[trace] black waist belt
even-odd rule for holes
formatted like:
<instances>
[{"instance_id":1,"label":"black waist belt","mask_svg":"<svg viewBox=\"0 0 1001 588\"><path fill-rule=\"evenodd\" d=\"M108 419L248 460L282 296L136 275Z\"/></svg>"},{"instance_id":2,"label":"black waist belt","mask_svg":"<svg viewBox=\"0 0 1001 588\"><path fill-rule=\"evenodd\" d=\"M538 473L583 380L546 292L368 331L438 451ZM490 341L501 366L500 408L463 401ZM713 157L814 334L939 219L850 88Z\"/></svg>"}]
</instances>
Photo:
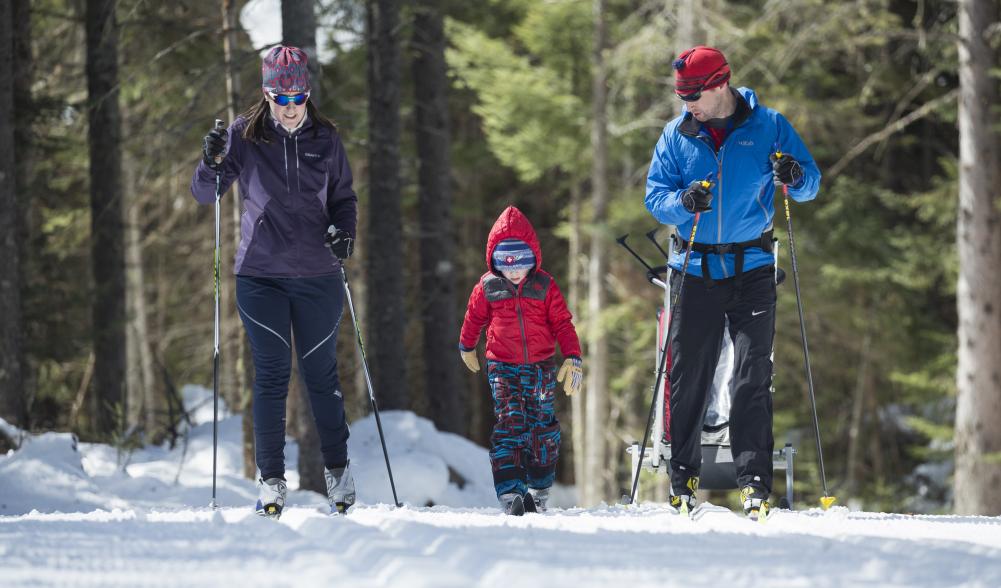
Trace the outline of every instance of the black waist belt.
<instances>
[{"instance_id":1,"label":"black waist belt","mask_svg":"<svg viewBox=\"0 0 1001 588\"><path fill-rule=\"evenodd\" d=\"M773 230L769 229L755 239L739 243L709 244L695 242L692 247L693 251L702 254L701 263L702 275L707 287L712 288L714 283L709 270L708 255L722 255L731 253L735 254L735 288L740 289L743 270L744 254L745 250L751 248L759 248L770 254L773 250ZM685 251L688 247L688 243L681 240L681 252Z\"/></svg>"}]
</instances>

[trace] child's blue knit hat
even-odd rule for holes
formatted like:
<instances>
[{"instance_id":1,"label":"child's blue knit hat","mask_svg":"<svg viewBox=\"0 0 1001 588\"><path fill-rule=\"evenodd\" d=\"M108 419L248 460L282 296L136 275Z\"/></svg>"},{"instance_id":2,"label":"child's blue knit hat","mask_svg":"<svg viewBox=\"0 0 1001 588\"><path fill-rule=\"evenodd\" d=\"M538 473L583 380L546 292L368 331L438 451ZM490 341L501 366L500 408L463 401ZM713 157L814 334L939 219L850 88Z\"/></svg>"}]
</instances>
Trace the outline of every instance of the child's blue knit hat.
<instances>
[{"instance_id":1,"label":"child's blue knit hat","mask_svg":"<svg viewBox=\"0 0 1001 588\"><path fill-rule=\"evenodd\" d=\"M498 271L530 269L534 267L536 262L535 256L532 250L528 244L521 240L512 238L503 240L496 246L493 252L492 259L495 267Z\"/></svg>"}]
</instances>

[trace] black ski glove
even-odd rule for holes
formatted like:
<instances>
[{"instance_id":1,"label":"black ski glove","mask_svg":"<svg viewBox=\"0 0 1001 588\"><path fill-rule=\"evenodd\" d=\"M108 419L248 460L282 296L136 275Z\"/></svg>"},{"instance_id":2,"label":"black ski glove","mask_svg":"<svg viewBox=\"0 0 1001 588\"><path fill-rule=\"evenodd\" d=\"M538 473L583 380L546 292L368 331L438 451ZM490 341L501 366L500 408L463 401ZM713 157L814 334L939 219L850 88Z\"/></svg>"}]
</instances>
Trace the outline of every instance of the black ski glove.
<instances>
[{"instance_id":1,"label":"black ski glove","mask_svg":"<svg viewBox=\"0 0 1001 588\"><path fill-rule=\"evenodd\" d=\"M228 138L226 129L214 128L204 137L203 148L203 160L208 167L217 171L223 160Z\"/></svg>"},{"instance_id":2,"label":"black ski glove","mask_svg":"<svg viewBox=\"0 0 1001 588\"><path fill-rule=\"evenodd\" d=\"M773 178L776 185L783 184L793 187L799 184L804 175L803 169L800 163L794 158L787 154L780 155L773 153L769 158L772 164L773 174Z\"/></svg>"},{"instance_id":3,"label":"black ski glove","mask_svg":"<svg viewBox=\"0 0 1001 588\"><path fill-rule=\"evenodd\" d=\"M712 183L707 181L697 180L692 182L686 190L681 195L681 201L684 207L690 212L695 213L711 211L712 209L711 205L712 195L711 191Z\"/></svg>"},{"instance_id":4,"label":"black ski glove","mask_svg":"<svg viewBox=\"0 0 1001 588\"><path fill-rule=\"evenodd\" d=\"M328 229L325 240L328 247L335 256L340 260L346 260L352 255L354 239L347 231L335 228L332 224Z\"/></svg>"}]
</instances>

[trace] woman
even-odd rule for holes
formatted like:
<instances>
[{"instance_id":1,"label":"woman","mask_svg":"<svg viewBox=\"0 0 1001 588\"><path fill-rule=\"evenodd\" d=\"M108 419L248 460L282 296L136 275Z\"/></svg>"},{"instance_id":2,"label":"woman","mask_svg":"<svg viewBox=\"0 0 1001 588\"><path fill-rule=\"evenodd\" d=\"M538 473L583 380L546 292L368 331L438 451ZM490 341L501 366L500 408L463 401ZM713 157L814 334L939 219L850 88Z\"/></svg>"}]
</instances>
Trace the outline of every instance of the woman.
<instances>
[{"instance_id":1,"label":"woman","mask_svg":"<svg viewBox=\"0 0 1001 588\"><path fill-rule=\"evenodd\" d=\"M260 472L257 514L279 517L286 497L284 450L286 402L291 367L291 341L290 330L294 330L297 353L319 435L331 512L344 512L355 502L355 491L347 454L347 429L335 355L336 337L343 304L343 294L338 265L352 253L357 221L357 198L352 187L352 173L336 127L309 100L310 84L306 53L295 47L277 46L268 51L262 65L262 99L234 121L228 130L213 130L205 137L201 162L194 173L191 190L198 203L214 203L218 174L223 193L237 180L244 199L240 244L235 257L237 307L250 341L255 371L253 415L257 466Z\"/></svg>"}]
</instances>

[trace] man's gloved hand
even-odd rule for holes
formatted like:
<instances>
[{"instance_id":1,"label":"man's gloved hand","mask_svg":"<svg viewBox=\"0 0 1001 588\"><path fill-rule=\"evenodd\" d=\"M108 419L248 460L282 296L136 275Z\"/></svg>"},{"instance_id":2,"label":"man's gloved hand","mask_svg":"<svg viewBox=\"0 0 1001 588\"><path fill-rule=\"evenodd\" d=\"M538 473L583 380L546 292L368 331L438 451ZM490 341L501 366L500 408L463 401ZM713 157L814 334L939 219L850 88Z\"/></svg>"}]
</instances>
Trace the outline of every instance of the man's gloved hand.
<instances>
[{"instance_id":1,"label":"man's gloved hand","mask_svg":"<svg viewBox=\"0 0 1001 588\"><path fill-rule=\"evenodd\" d=\"M711 207L712 193L711 194L712 183L704 180L696 180L691 183L681 195L681 201L683 205L689 212L696 213L711 211Z\"/></svg>"},{"instance_id":2,"label":"man's gloved hand","mask_svg":"<svg viewBox=\"0 0 1001 588\"><path fill-rule=\"evenodd\" d=\"M228 137L227 132L225 128L214 128L204 137L203 148L203 159L206 165L212 169L217 171L223 160L226 149Z\"/></svg>"},{"instance_id":3,"label":"man's gloved hand","mask_svg":"<svg viewBox=\"0 0 1001 588\"><path fill-rule=\"evenodd\" d=\"M338 229L332 225L328 229L325 239L326 244L333 254L340 260L346 260L352 255L354 239L346 230Z\"/></svg>"},{"instance_id":4,"label":"man's gloved hand","mask_svg":"<svg viewBox=\"0 0 1001 588\"><path fill-rule=\"evenodd\" d=\"M460 348L460 355L463 361L469 370L475 373L481 371L475 349L465 350Z\"/></svg>"},{"instance_id":5,"label":"man's gloved hand","mask_svg":"<svg viewBox=\"0 0 1001 588\"><path fill-rule=\"evenodd\" d=\"M772 153L769 158L772 164L773 176L775 185L784 184L790 186L797 186L802 179L804 175L803 169L801 165L796 159L789 155L784 153Z\"/></svg>"},{"instance_id":6,"label":"man's gloved hand","mask_svg":"<svg viewBox=\"0 0 1001 588\"><path fill-rule=\"evenodd\" d=\"M582 361L580 357L572 356L565 359L557 375L557 382L564 382L564 390L567 395L571 396L579 391L581 387L583 374L582 369Z\"/></svg>"}]
</instances>

